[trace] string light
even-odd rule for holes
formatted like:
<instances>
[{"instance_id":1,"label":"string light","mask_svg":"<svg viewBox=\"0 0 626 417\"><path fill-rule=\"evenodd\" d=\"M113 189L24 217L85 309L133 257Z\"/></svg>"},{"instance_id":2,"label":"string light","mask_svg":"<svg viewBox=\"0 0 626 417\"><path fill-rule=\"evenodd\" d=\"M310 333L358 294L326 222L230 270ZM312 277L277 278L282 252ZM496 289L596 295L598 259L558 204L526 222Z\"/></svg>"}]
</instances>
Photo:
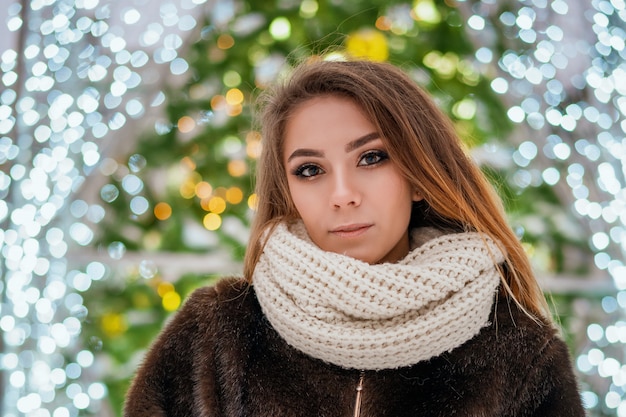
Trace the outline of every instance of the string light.
<instances>
[{"instance_id":1,"label":"string light","mask_svg":"<svg viewBox=\"0 0 626 417\"><path fill-rule=\"evenodd\" d=\"M626 8L624 1L592 0L589 5L567 3L561 0L541 1L521 1L519 9L494 12L493 1L482 0L471 10L491 13L472 13L467 22L482 46L476 53L477 61L488 62L492 59L483 49L496 50L496 45L489 42L497 25L505 24L509 47L497 62L503 75L492 80L492 88L509 105L508 117L533 140L519 143L511 161L524 170L518 171L516 183L521 187L528 187L535 181L568 190L572 210L589 231L589 249L595 253L595 269L606 272L612 278L618 292L603 299L604 324L592 323L587 326L588 341L575 359L583 384L583 400L591 415L609 415L626 416L626 386L623 314L626 303L626 192L626 150L625 144L626 120L625 48ZM544 170L540 176L534 178L530 170L537 168ZM581 31L579 27L591 27L592 31Z\"/></svg>"},{"instance_id":2,"label":"string light","mask_svg":"<svg viewBox=\"0 0 626 417\"><path fill-rule=\"evenodd\" d=\"M104 175L119 175L120 185L107 184L99 191L103 202L114 202L122 192L131 196L130 211L139 217L149 210L142 180L136 175L146 165L141 155L133 155L126 168L103 156L103 140L134 120L142 118L148 109L159 105L137 92L140 85L155 82L154 64L161 64L175 77L186 73L189 65L178 55L183 43L180 34L192 30L197 22L191 12L204 2L198 0L159 4L155 14L142 12L144 2L124 2L123 7L114 2L93 0L61 1L10 2L3 5L7 11L4 32L12 39L21 39L22 49L0 50L0 162L3 168L0 172L0 249L2 256L0 291L4 294L0 322L4 340L4 349L0 357L0 369L5 375L2 411L3 416L75 416L81 413L99 414L107 394L105 385L93 379L94 353L101 349L101 341L92 338L90 346L84 346L78 338L87 315L82 295L108 274L108 265L95 261L85 264L72 262L72 250L93 244L95 230L105 214L100 204L77 198L76 193L97 166ZM109 335L124 332L128 325L123 316L115 313L104 315L101 326ZM126 249L119 241L107 246L111 260L121 259ZM154 209L163 220L171 215L171 207L163 203ZM175 309L181 301L170 294L164 308ZM154 276L149 266L143 265L142 273Z\"/></svg>"},{"instance_id":3,"label":"string light","mask_svg":"<svg viewBox=\"0 0 626 417\"><path fill-rule=\"evenodd\" d=\"M103 342L94 337L86 347L78 339L89 313L83 303L86 292L111 272L106 261L74 262L72 251L92 245L105 214L104 206L129 196L129 214L139 219L150 213L163 222L173 216L175 207L163 201L151 208L142 174L148 162L137 153L125 163L109 158L107 148L125 127L140 122L166 102L165 93L155 86L167 71L169 80L189 75L189 63L185 58L185 36L196 29L208 9L212 24L201 30L200 37L226 29L237 17L234 1L222 0L206 5L204 0L161 1L154 10L146 10L143 0L118 3L108 0L32 1L27 12L17 0L8 4L5 26L12 38L23 36L23 48L0 51L0 245L3 300L0 319L5 344L0 366L6 378L3 416L70 416L100 412L108 393L92 368ZM514 166L513 182L520 188L543 185L564 189L572 210L587 226L595 267L611 277L618 291L602 299L603 318L585 326L587 343L574 359L584 382L583 398L590 413L626 416L625 330L622 317L626 302L626 182L625 178L626 84L626 6L622 0L593 0L588 4L569 3L562 0L523 0L517 9L498 10L493 0L482 0L465 9L467 29L479 45L472 62L454 53L433 51L424 56L423 65L443 79L461 78L467 86L478 85L482 68L499 68L490 88L506 102L508 118L526 135L511 153L493 144L491 166ZM396 36L413 35L446 19L451 26L461 25L457 11L444 15L433 0L423 0L390 6L370 30L351 32L347 49L355 55L384 61L392 50L403 47ZM206 124L222 126L245 111L242 75L233 68L223 76L224 91L209 83L196 85L189 91L193 99L210 98L210 108L198 115L180 115L174 122L155 120L153 130L164 137L173 132L190 135ZM184 157L172 177L173 186L186 200L201 199L205 232L229 227L226 208L244 201L251 211L256 208L256 195L247 196L237 187L215 189L201 178L193 158ZM250 132L244 143L228 139L221 148L230 175L238 178L250 172L246 157L256 159L262 146L259 132ZM278 76L285 57L252 48L248 57L254 68L256 86L262 88ZM281 16L270 22L264 45L287 40L296 31L288 18ZM206 55L220 63L237 44L234 36L222 32ZM469 96L452 105L455 116L466 121L481 115L480 104ZM96 174L115 180L98 189L98 203L82 197L78 190ZM128 329L125 317L112 312L103 316L101 327L112 336ZM163 309L171 312L180 306L181 295L165 283L158 287ZM122 260L128 248L116 240L103 248L110 261ZM233 28L242 32L266 23L257 15L238 20ZM152 261L141 261L137 274L148 282L159 276ZM305 19L313 19L320 9L317 1L305 0L297 12ZM547 214L567 232L578 233L556 215ZM158 247L160 239L147 233L146 247ZM541 230L543 223L527 221L524 231ZM494 39L502 40L510 46L500 53ZM141 90L148 85L155 94L147 98ZM137 294L136 305L149 303ZM494 34L503 27L504 40ZM540 252L529 244L529 252Z\"/></svg>"}]
</instances>

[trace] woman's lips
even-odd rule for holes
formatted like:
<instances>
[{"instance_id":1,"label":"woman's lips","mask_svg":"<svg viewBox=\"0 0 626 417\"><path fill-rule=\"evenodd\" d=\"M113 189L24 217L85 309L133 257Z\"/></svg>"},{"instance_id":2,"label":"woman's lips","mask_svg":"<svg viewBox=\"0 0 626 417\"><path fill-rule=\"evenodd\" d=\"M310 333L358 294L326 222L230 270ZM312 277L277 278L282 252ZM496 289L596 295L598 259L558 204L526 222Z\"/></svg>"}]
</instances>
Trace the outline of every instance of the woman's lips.
<instances>
[{"instance_id":1,"label":"woman's lips","mask_svg":"<svg viewBox=\"0 0 626 417\"><path fill-rule=\"evenodd\" d=\"M357 237L363 234L369 230L373 225L371 224L352 224L348 225L340 226L331 230L330 229L330 233L340 237L348 238Z\"/></svg>"}]
</instances>

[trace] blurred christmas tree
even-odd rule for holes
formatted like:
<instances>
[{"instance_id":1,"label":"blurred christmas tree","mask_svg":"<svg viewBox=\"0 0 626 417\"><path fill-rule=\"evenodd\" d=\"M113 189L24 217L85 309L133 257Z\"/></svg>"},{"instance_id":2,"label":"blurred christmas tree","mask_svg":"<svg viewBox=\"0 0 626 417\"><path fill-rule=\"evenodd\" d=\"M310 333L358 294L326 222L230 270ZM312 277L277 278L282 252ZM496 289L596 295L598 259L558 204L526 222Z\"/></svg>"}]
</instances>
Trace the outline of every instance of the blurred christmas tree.
<instances>
[{"instance_id":1,"label":"blurred christmas tree","mask_svg":"<svg viewBox=\"0 0 626 417\"><path fill-rule=\"evenodd\" d=\"M428 89L456 124L458 131L505 199L512 221L540 269L553 273L568 271L584 272L587 263L584 257L576 262L567 253L584 254L586 244L576 226L560 208L553 189L543 182L520 185L518 166L511 159L516 146L504 143L512 130L506 110L491 83L496 74L492 60L480 55L468 40L463 15L453 2L428 0L406 1L313 0L295 1L216 1L185 55L187 83L170 87L155 99L165 100L166 114L140 140L137 148L123 159L103 161L103 171L111 177L100 193L108 211L100 225L98 245L119 258L123 252L176 253L214 254L237 262L242 259L247 237L246 231L255 205L252 173L263 140L252 124L254 97L294 63L312 55L338 58L351 56L376 60L387 60L404 68L420 84ZM106 378L114 409L119 409L128 382L142 351L158 332L169 313L177 309L190 291L213 280L214 274L186 274L173 280L165 279L153 261L143 261L134 269L94 284L84 295L90 321L84 326L83 337L106 356L111 370ZM496 57L504 51L491 51ZM554 213L561 213L557 222Z\"/></svg>"}]
</instances>

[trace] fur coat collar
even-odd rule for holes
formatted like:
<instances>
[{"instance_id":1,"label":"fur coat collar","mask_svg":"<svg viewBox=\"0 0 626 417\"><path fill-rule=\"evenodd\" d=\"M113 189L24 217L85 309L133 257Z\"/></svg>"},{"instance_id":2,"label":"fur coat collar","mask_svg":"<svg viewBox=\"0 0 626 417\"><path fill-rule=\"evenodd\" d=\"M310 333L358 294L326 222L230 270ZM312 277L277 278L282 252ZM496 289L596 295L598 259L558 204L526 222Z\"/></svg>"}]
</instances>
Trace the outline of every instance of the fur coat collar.
<instances>
[{"instance_id":1,"label":"fur coat collar","mask_svg":"<svg viewBox=\"0 0 626 417\"><path fill-rule=\"evenodd\" d=\"M360 371L341 368L310 357L286 344L266 320L256 299L254 287L240 280L226 279L214 286L196 290L169 323L150 349L128 393L124 411L124 417L156 416L257 417L346 417L353 416ZM491 323L475 337L449 353L404 368L364 372L360 417L447 416L483 417L584 416L567 348L551 326L538 324L517 309L515 304L501 295L491 315Z\"/></svg>"}]
</instances>

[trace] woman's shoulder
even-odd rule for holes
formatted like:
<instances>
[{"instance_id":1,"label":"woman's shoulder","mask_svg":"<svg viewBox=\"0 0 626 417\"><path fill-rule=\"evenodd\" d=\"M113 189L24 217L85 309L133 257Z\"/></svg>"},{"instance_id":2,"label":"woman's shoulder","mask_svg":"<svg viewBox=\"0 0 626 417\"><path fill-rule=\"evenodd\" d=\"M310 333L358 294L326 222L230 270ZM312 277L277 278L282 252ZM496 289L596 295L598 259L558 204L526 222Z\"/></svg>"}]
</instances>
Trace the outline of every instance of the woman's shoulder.
<instances>
[{"instance_id":1,"label":"woman's shoulder","mask_svg":"<svg viewBox=\"0 0 626 417\"><path fill-rule=\"evenodd\" d=\"M216 339L219 335L234 327L239 327L244 323L257 315L258 305L250 284L241 278L222 278L215 283L195 289L186 299L181 308L169 318L165 327L158 339L164 343L181 343L188 348L194 345L193 341L202 340L206 342Z\"/></svg>"},{"instance_id":2,"label":"woman's shoulder","mask_svg":"<svg viewBox=\"0 0 626 417\"><path fill-rule=\"evenodd\" d=\"M204 286L196 289L191 293L185 302L182 311L195 312L201 314L205 314L208 310L214 313L224 310L233 309L240 309L251 302L256 299L253 292L252 287L245 279L238 277L227 277L220 279L211 285Z\"/></svg>"},{"instance_id":3,"label":"woman's shoulder","mask_svg":"<svg viewBox=\"0 0 626 417\"><path fill-rule=\"evenodd\" d=\"M536 317L525 311L512 299L503 295L499 295L495 303L489 324L466 346L476 352L480 352L480 356L493 358L502 365L507 364L514 367L528 365L539 358L547 359L552 356L569 363L569 355L568 348L561 336L560 332L553 322L544 318Z\"/></svg>"},{"instance_id":4,"label":"woman's shoulder","mask_svg":"<svg viewBox=\"0 0 626 417\"><path fill-rule=\"evenodd\" d=\"M523 309L516 301L509 297L499 294L496 300L491 317L490 331L496 336L515 338L520 338L525 341L539 343L544 343L558 337L558 330L553 322L542 317L538 317Z\"/></svg>"},{"instance_id":5,"label":"woman's shoulder","mask_svg":"<svg viewBox=\"0 0 626 417\"><path fill-rule=\"evenodd\" d=\"M213 302L219 302L225 299L229 299L233 297L237 297L243 295L250 290L251 286L246 280L240 277L224 277L215 282L210 285L203 286L196 289L192 292L187 301L189 303L199 302L203 303L208 301Z\"/></svg>"},{"instance_id":6,"label":"woman's shoulder","mask_svg":"<svg viewBox=\"0 0 626 417\"><path fill-rule=\"evenodd\" d=\"M478 334L463 345L443 356L444 359L456 364L456 368L463 370L471 369L476 372L499 376L508 380L523 377L537 380L530 375L564 374L570 375L571 359L568 347L556 326L550 321L529 315L512 299L499 295L494 306L490 321Z\"/></svg>"}]
</instances>

